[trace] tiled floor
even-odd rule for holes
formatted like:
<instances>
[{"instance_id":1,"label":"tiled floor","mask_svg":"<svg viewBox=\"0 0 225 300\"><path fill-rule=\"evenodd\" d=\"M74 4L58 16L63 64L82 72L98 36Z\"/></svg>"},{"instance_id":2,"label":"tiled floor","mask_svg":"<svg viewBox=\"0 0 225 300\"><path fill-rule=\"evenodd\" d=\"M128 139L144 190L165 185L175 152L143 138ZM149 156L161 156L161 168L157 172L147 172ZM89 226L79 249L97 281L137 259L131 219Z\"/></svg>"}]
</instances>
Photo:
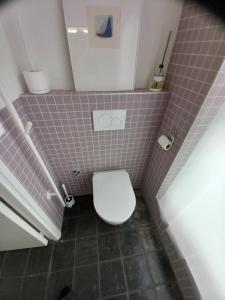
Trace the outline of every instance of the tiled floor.
<instances>
[{"instance_id":1,"label":"tiled floor","mask_svg":"<svg viewBox=\"0 0 225 300\"><path fill-rule=\"evenodd\" d=\"M56 243L52 243L47 247L37 248L0 253L0 299L9 300L19 299L24 300L57 300L60 290L65 286L72 286L78 300L93 300L97 299L120 300L174 300L181 299L175 280L153 225L147 214L146 206L141 197L137 197L137 207L131 219L122 226L112 226L105 223L97 216L94 210L91 197L83 197L77 200L76 207L66 210L62 233L62 239Z\"/></svg>"}]
</instances>

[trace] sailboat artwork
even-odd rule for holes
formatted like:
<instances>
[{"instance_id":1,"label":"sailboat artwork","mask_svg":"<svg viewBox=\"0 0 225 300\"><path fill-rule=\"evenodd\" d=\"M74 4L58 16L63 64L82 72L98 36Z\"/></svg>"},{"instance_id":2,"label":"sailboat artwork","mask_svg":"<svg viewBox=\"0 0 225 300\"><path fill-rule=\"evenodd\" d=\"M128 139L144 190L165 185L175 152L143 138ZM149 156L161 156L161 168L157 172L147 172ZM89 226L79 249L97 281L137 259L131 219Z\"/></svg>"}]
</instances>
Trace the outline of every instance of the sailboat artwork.
<instances>
[{"instance_id":1,"label":"sailboat artwork","mask_svg":"<svg viewBox=\"0 0 225 300\"><path fill-rule=\"evenodd\" d=\"M95 28L96 36L100 37L101 38L112 38L113 34L113 16L111 15L97 15L99 16L95 16Z\"/></svg>"},{"instance_id":2,"label":"sailboat artwork","mask_svg":"<svg viewBox=\"0 0 225 300\"><path fill-rule=\"evenodd\" d=\"M89 48L120 48L121 26L121 7L116 6L110 7L112 6L87 6L87 19L88 35L85 36L89 41Z\"/></svg>"}]
</instances>

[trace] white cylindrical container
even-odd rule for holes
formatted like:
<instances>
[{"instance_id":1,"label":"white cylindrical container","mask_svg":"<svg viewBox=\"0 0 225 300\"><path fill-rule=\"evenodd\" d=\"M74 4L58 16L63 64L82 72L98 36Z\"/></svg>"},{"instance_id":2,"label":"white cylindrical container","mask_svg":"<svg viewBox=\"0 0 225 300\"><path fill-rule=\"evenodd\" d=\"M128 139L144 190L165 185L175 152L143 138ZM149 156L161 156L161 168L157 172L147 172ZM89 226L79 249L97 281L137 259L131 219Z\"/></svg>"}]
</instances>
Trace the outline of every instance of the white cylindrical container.
<instances>
[{"instance_id":1,"label":"white cylindrical container","mask_svg":"<svg viewBox=\"0 0 225 300\"><path fill-rule=\"evenodd\" d=\"M161 135L158 140L159 145L163 148L161 149L163 149L167 151L171 149L173 142L174 141L172 141L165 135Z\"/></svg>"},{"instance_id":2,"label":"white cylindrical container","mask_svg":"<svg viewBox=\"0 0 225 300\"><path fill-rule=\"evenodd\" d=\"M44 71L24 71L23 73L28 89L31 94L45 94L50 92L49 84L48 79Z\"/></svg>"}]
</instances>

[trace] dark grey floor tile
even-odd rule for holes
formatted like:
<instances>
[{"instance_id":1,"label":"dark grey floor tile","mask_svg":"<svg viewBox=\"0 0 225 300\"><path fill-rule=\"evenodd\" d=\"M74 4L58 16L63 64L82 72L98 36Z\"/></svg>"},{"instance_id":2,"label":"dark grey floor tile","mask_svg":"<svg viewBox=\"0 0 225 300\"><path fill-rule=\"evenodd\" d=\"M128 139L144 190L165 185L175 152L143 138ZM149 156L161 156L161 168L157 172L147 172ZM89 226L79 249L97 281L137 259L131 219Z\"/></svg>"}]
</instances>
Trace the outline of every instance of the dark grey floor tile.
<instances>
[{"instance_id":1,"label":"dark grey floor tile","mask_svg":"<svg viewBox=\"0 0 225 300\"><path fill-rule=\"evenodd\" d=\"M28 277L24 278L22 290L21 299L24 300L43 300L45 297L46 290L47 276L45 275L40 275L36 276Z\"/></svg>"},{"instance_id":2,"label":"dark grey floor tile","mask_svg":"<svg viewBox=\"0 0 225 300\"><path fill-rule=\"evenodd\" d=\"M141 212L141 218L139 222L139 227L142 227L140 228L144 227L153 226L154 224L153 220L151 219L147 208L146 210Z\"/></svg>"},{"instance_id":3,"label":"dark grey floor tile","mask_svg":"<svg viewBox=\"0 0 225 300\"><path fill-rule=\"evenodd\" d=\"M72 268L74 263L74 255L75 241L69 241L61 243L55 245L54 252L53 252L52 271L53 271L65 269Z\"/></svg>"},{"instance_id":4,"label":"dark grey floor tile","mask_svg":"<svg viewBox=\"0 0 225 300\"><path fill-rule=\"evenodd\" d=\"M73 285L75 295L78 300L96 300L100 298L106 300L127 300L126 287L123 268L120 257L120 247L123 257L130 300L182 300L167 258L163 253L161 243L158 238L151 219L149 219L147 207L142 197L137 196L137 204L134 214L126 223L119 226L110 225L101 220L96 214L93 207L92 197L81 197L72 209L65 209L65 217L61 240L48 247L34 248L30 250L27 267L24 271L27 258L28 250L8 251L3 263L4 253L0 253L0 269L2 267L2 276L11 277L25 274L40 274L33 276L25 277L23 284L19 278L5 278L0 280L0 299L12 300L17 299L22 287L22 294L21 299L45 299L44 293L47 289L47 300L57 300L62 289L66 286L72 287L73 275L73 270L75 273ZM46 278L50 263L52 271L49 276L46 288ZM98 256L97 249L99 249L100 265L100 281L98 270ZM79 237L76 240L75 269L73 269L74 262L75 237ZM101 288L101 295L99 295L99 284ZM156 285L155 291L151 288ZM112 260L105 262L101 260Z\"/></svg>"},{"instance_id":5,"label":"dark grey floor tile","mask_svg":"<svg viewBox=\"0 0 225 300\"><path fill-rule=\"evenodd\" d=\"M4 251L0 252L0 271L1 273L2 264L3 264L6 253L7 252Z\"/></svg>"},{"instance_id":6,"label":"dark grey floor tile","mask_svg":"<svg viewBox=\"0 0 225 300\"><path fill-rule=\"evenodd\" d=\"M26 269L26 274L32 274L47 273L49 268L49 262L50 264L52 246L48 246L46 247L32 248L30 252L29 257L28 263Z\"/></svg>"},{"instance_id":7,"label":"dark grey floor tile","mask_svg":"<svg viewBox=\"0 0 225 300\"><path fill-rule=\"evenodd\" d=\"M140 211L138 210L137 206L137 204L133 213L129 219L126 222L116 226L116 230L118 231L129 230L137 230L141 228L140 225L140 221L142 217L142 215Z\"/></svg>"},{"instance_id":8,"label":"dark grey floor tile","mask_svg":"<svg viewBox=\"0 0 225 300\"><path fill-rule=\"evenodd\" d=\"M68 208L66 207L64 211L64 220L67 219L71 218L75 218L77 216L78 212L78 208L75 202L74 206L70 207L72 208Z\"/></svg>"},{"instance_id":9,"label":"dark grey floor tile","mask_svg":"<svg viewBox=\"0 0 225 300\"><path fill-rule=\"evenodd\" d=\"M131 255L140 254L144 252L143 249L140 235L138 231L134 230L127 230L119 232L119 240L121 251L123 256L127 256Z\"/></svg>"},{"instance_id":10,"label":"dark grey floor tile","mask_svg":"<svg viewBox=\"0 0 225 300\"><path fill-rule=\"evenodd\" d=\"M156 294L154 290L152 289L146 289L148 290L144 290L133 292L132 291L129 295L129 300L157 300Z\"/></svg>"},{"instance_id":11,"label":"dark grey floor tile","mask_svg":"<svg viewBox=\"0 0 225 300\"><path fill-rule=\"evenodd\" d=\"M137 198L135 211L134 212L131 217L124 225L124 229L134 229L143 228L147 226L151 226L154 225L152 220L151 220L148 212L148 208L146 204L143 200L142 198Z\"/></svg>"},{"instance_id":12,"label":"dark grey floor tile","mask_svg":"<svg viewBox=\"0 0 225 300\"><path fill-rule=\"evenodd\" d=\"M140 210L144 210L148 208L147 203L145 201L143 196L141 195L136 195L136 207Z\"/></svg>"},{"instance_id":13,"label":"dark grey floor tile","mask_svg":"<svg viewBox=\"0 0 225 300\"><path fill-rule=\"evenodd\" d=\"M148 254L147 253L147 258L152 277L155 284L169 283L175 280L174 276L167 258L163 252L157 251L156 252L152 252Z\"/></svg>"},{"instance_id":14,"label":"dark grey floor tile","mask_svg":"<svg viewBox=\"0 0 225 300\"><path fill-rule=\"evenodd\" d=\"M94 215L85 215L87 216L82 216L77 218L77 237L83 237L93 235L97 234L96 233L96 216Z\"/></svg>"},{"instance_id":15,"label":"dark grey floor tile","mask_svg":"<svg viewBox=\"0 0 225 300\"><path fill-rule=\"evenodd\" d=\"M20 293L21 288L22 280L21 278L9 278L5 279L0 279L0 299L9 300L18 300L18 297Z\"/></svg>"},{"instance_id":16,"label":"dark grey floor tile","mask_svg":"<svg viewBox=\"0 0 225 300\"><path fill-rule=\"evenodd\" d=\"M82 266L84 267L75 268L75 280L73 285L74 289L76 295L79 300L92 300L99 299L99 284L98 269L98 265L96 264L91 264L93 265Z\"/></svg>"},{"instance_id":17,"label":"dark grey floor tile","mask_svg":"<svg viewBox=\"0 0 225 300\"><path fill-rule=\"evenodd\" d=\"M124 261L126 276L127 280L128 288L130 291L139 289L150 288L154 285L153 284L148 266L145 255L140 255L138 256L137 256L125 259Z\"/></svg>"},{"instance_id":18,"label":"dark grey floor tile","mask_svg":"<svg viewBox=\"0 0 225 300\"><path fill-rule=\"evenodd\" d=\"M126 288L125 281L123 273L123 269L122 265L121 260L115 260L117 261L105 262L100 263L100 275L101 289L101 293L102 297L112 296L126 292Z\"/></svg>"},{"instance_id":19,"label":"dark grey floor tile","mask_svg":"<svg viewBox=\"0 0 225 300\"><path fill-rule=\"evenodd\" d=\"M90 237L79 239L76 240L75 255L75 267L87 264L89 264L97 262L98 258L97 249L97 240L95 236L94 237Z\"/></svg>"},{"instance_id":20,"label":"dark grey floor tile","mask_svg":"<svg viewBox=\"0 0 225 300\"><path fill-rule=\"evenodd\" d=\"M162 285L160 285L156 287L157 299L160 300L182 300L182 296L181 296L179 291L177 287Z\"/></svg>"},{"instance_id":21,"label":"dark grey floor tile","mask_svg":"<svg viewBox=\"0 0 225 300\"><path fill-rule=\"evenodd\" d=\"M135 220L137 224L139 227L143 227L147 226L154 225L154 224L150 217L149 212L147 205L143 199L144 198L137 198L136 210L135 211L134 215L133 215L136 220Z\"/></svg>"},{"instance_id":22,"label":"dark grey floor tile","mask_svg":"<svg viewBox=\"0 0 225 300\"><path fill-rule=\"evenodd\" d=\"M76 229L76 218L73 218L69 219L65 219L63 223L62 229L61 240L62 241L73 239L75 239Z\"/></svg>"},{"instance_id":23,"label":"dark grey floor tile","mask_svg":"<svg viewBox=\"0 0 225 300\"><path fill-rule=\"evenodd\" d=\"M78 215L80 216L82 215L95 214L95 211L93 203L93 197L91 196L81 196L83 197L79 197L75 200L77 200L78 211Z\"/></svg>"},{"instance_id":24,"label":"dark grey floor tile","mask_svg":"<svg viewBox=\"0 0 225 300\"><path fill-rule=\"evenodd\" d=\"M136 198L143 198L142 193L140 189L135 189L134 191Z\"/></svg>"},{"instance_id":25,"label":"dark grey floor tile","mask_svg":"<svg viewBox=\"0 0 225 300\"><path fill-rule=\"evenodd\" d=\"M71 288L72 288L73 272L73 270L65 270L67 271L63 271L51 273L50 274L48 282L47 291L47 300L55 300L59 299L60 292L61 292L63 288L67 286Z\"/></svg>"},{"instance_id":26,"label":"dark grey floor tile","mask_svg":"<svg viewBox=\"0 0 225 300\"><path fill-rule=\"evenodd\" d=\"M10 277L23 275L25 267L27 256L29 251L26 249L24 250L16 250L7 252L7 255L4 264L2 274L3 277Z\"/></svg>"},{"instance_id":27,"label":"dark grey floor tile","mask_svg":"<svg viewBox=\"0 0 225 300\"><path fill-rule=\"evenodd\" d=\"M118 226L108 224L98 217L97 218L97 232L99 235L102 234L114 232L117 230Z\"/></svg>"},{"instance_id":28,"label":"dark grey floor tile","mask_svg":"<svg viewBox=\"0 0 225 300\"><path fill-rule=\"evenodd\" d=\"M103 300L127 300L128 299L126 294L122 295L121 295L110 297L111 298L106 297L108 298L103 298Z\"/></svg>"},{"instance_id":29,"label":"dark grey floor tile","mask_svg":"<svg viewBox=\"0 0 225 300\"><path fill-rule=\"evenodd\" d=\"M160 241L155 230L151 227L148 227L140 231L140 235L142 240L143 247L146 252L153 251L157 250L162 248L161 242Z\"/></svg>"},{"instance_id":30,"label":"dark grey floor tile","mask_svg":"<svg viewBox=\"0 0 225 300\"><path fill-rule=\"evenodd\" d=\"M109 234L102 235L98 237L99 255L99 259L102 260L108 260L118 258L120 257L120 252L118 240L116 233L107 233Z\"/></svg>"}]
</instances>

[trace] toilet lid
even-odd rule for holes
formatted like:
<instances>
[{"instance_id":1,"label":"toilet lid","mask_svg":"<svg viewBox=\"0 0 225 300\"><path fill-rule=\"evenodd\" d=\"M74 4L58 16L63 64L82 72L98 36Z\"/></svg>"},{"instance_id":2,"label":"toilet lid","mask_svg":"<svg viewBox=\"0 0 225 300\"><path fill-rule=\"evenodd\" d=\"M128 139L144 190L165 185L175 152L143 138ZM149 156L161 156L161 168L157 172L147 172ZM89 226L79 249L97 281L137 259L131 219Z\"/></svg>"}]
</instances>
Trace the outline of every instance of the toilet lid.
<instances>
[{"instance_id":1,"label":"toilet lid","mask_svg":"<svg viewBox=\"0 0 225 300\"><path fill-rule=\"evenodd\" d=\"M114 170L116 171L111 171L95 172L93 176L93 188L94 204L96 211L105 221L116 224L122 222L126 221L131 215L135 209L136 201L135 195L132 186L128 173L124 170Z\"/></svg>"}]
</instances>

